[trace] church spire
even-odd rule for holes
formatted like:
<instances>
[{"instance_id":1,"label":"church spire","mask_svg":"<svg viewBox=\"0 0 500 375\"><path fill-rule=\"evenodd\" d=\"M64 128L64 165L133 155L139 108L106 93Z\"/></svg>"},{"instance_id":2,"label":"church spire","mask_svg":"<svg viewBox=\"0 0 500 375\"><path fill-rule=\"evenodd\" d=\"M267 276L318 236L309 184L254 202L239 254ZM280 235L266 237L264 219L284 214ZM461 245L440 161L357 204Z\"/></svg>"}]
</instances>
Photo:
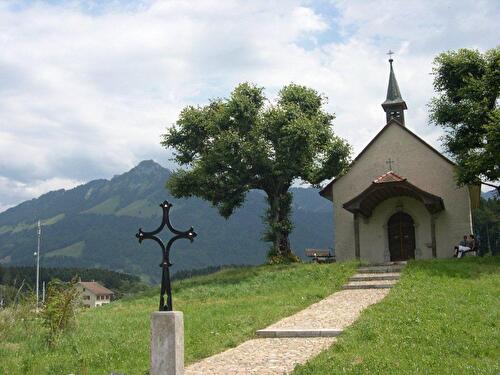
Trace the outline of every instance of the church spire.
<instances>
[{"instance_id":1,"label":"church spire","mask_svg":"<svg viewBox=\"0 0 500 375\"><path fill-rule=\"evenodd\" d=\"M388 87L386 100L382 104L383 109L386 113L386 119L388 123L391 118L398 120L405 127L404 114L404 110L408 109L405 102L402 98L392 65L393 61L392 56L393 52L389 51L388 55L390 55L389 61L390 65L390 71Z\"/></svg>"}]
</instances>

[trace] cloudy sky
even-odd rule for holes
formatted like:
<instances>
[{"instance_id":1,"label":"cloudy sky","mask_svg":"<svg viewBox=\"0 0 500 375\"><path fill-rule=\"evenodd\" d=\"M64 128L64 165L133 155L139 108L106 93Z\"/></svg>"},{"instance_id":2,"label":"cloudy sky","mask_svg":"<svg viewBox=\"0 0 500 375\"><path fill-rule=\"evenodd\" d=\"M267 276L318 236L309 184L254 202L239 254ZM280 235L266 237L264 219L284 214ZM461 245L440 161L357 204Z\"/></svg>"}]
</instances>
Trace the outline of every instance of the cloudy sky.
<instances>
[{"instance_id":1,"label":"cloudy sky","mask_svg":"<svg viewBox=\"0 0 500 375\"><path fill-rule=\"evenodd\" d=\"M439 149L440 130L428 124L426 106L433 94L431 70L433 57L442 51L464 47L484 50L497 46L500 33L500 1L438 1L330 1L270 0L124 1L18 1L0 0L0 211L51 190L72 187L96 178L107 178L126 171L142 160L151 158L170 168L169 153L159 145L160 136L176 119L182 107L191 104L205 104L210 97L225 97L237 83L249 81L265 87L270 98L284 85L293 82L310 86L329 97L328 110L336 114L335 131L350 142L358 153L385 123L380 103L385 99L388 75L387 50L395 51L395 68L402 94L408 105L406 125Z\"/></svg>"}]
</instances>

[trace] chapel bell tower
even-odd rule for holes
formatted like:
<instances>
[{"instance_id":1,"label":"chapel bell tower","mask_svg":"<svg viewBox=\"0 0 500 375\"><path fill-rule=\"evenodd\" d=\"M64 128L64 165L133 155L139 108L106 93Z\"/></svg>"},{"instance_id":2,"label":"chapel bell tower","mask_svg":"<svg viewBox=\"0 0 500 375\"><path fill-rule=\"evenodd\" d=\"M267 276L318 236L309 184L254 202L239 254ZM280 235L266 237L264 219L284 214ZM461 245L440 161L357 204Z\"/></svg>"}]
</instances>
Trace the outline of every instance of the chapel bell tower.
<instances>
[{"instance_id":1,"label":"chapel bell tower","mask_svg":"<svg viewBox=\"0 0 500 375\"><path fill-rule=\"evenodd\" d=\"M383 109L386 113L386 122L389 122L391 118L398 120L405 127L404 112L407 108L406 102L402 98L394 72L392 63L394 62L391 56L389 60L390 66L390 73L387 94L386 100L382 104ZM392 55L393 52L389 51L388 55Z\"/></svg>"}]
</instances>

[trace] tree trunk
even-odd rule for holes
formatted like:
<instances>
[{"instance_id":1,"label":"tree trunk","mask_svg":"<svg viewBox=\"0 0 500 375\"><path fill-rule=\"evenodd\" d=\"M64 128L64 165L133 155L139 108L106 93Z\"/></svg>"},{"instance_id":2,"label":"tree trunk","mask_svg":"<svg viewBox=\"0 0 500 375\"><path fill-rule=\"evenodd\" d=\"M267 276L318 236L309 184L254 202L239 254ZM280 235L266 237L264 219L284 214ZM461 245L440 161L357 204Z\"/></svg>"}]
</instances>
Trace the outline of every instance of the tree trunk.
<instances>
[{"instance_id":1,"label":"tree trunk","mask_svg":"<svg viewBox=\"0 0 500 375\"><path fill-rule=\"evenodd\" d=\"M272 246L269 252L269 258L277 258L276 261L290 261L294 259L290 246L289 235L292 230L293 225L290 219L292 196L290 192L287 191L280 194L268 194L268 198L269 208L267 214L266 220L268 227L264 239L272 243Z\"/></svg>"}]
</instances>

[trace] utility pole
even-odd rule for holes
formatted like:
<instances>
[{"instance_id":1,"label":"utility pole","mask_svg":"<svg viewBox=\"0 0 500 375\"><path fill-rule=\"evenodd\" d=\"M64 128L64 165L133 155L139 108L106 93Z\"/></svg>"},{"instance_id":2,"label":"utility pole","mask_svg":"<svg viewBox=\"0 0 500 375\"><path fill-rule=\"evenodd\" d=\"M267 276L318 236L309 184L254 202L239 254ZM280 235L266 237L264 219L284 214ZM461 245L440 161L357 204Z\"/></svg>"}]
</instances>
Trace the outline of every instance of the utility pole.
<instances>
[{"instance_id":1,"label":"utility pole","mask_svg":"<svg viewBox=\"0 0 500 375\"><path fill-rule=\"evenodd\" d=\"M41 232L41 223L39 219L38 221L38 242L36 255L37 255L36 276L36 310L38 313L39 303L39 281L40 273L39 269L40 263L40 252Z\"/></svg>"}]
</instances>

